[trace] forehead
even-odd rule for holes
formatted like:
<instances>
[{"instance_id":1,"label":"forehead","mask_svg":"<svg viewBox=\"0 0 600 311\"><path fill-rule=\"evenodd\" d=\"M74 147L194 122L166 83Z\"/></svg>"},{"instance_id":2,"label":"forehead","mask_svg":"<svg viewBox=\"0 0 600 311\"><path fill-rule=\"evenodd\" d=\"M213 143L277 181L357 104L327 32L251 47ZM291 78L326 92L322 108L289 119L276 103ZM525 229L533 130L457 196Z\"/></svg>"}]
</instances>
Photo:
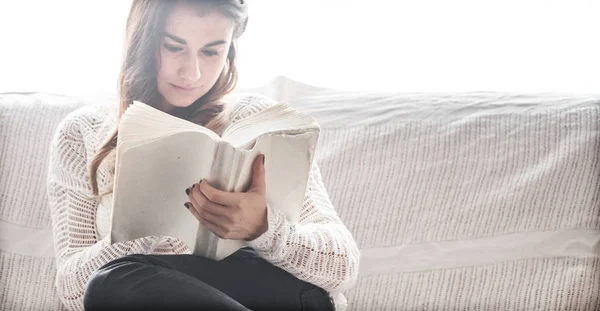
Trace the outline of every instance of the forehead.
<instances>
[{"instance_id":1,"label":"forehead","mask_svg":"<svg viewBox=\"0 0 600 311\"><path fill-rule=\"evenodd\" d=\"M230 41L233 33L233 22L216 10L207 8L200 5L193 5L180 3L176 5L168 15L165 22L165 31L171 34L186 40L188 45L201 45L218 40Z\"/></svg>"}]
</instances>

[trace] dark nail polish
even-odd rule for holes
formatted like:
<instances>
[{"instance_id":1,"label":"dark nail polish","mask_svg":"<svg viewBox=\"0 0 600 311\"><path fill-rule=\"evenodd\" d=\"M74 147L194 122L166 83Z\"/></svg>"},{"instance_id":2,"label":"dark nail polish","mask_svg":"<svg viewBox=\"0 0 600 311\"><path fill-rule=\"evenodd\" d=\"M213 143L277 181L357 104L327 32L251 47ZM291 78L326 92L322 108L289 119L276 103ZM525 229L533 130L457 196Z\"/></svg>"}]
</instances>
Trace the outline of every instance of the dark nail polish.
<instances>
[{"instance_id":1,"label":"dark nail polish","mask_svg":"<svg viewBox=\"0 0 600 311\"><path fill-rule=\"evenodd\" d=\"M189 208L189 207L187 203L184 203L184 205L188 210Z\"/></svg>"},{"instance_id":2,"label":"dark nail polish","mask_svg":"<svg viewBox=\"0 0 600 311\"><path fill-rule=\"evenodd\" d=\"M188 196L190 192L190 190L188 187L185 191Z\"/></svg>"},{"instance_id":3,"label":"dark nail polish","mask_svg":"<svg viewBox=\"0 0 600 311\"><path fill-rule=\"evenodd\" d=\"M203 179L201 179L198 184L200 184L201 183Z\"/></svg>"},{"instance_id":4,"label":"dark nail polish","mask_svg":"<svg viewBox=\"0 0 600 311\"><path fill-rule=\"evenodd\" d=\"M265 155L263 155L262 162L263 166L265 162Z\"/></svg>"},{"instance_id":5,"label":"dark nail polish","mask_svg":"<svg viewBox=\"0 0 600 311\"><path fill-rule=\"evenodd\" d=\"M195 186L195 185L194 183L192 186L192 190Z\"/></svg>"}]
</instances>

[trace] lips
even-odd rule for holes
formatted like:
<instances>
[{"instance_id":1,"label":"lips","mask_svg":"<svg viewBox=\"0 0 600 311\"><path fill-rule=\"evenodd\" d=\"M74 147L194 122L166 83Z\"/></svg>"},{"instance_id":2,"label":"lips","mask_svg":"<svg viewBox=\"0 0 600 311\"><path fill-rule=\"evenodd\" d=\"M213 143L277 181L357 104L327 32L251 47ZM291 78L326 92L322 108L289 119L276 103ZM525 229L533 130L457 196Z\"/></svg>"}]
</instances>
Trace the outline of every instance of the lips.
<instances>
[{"instance_id":1,"label":"lips","mask_svg":"<svg viewBox=\"0 0 600 311\"><path fill-rule=\"evenodd\" d=\"M180 86L170 83L170 85L176 89L181 91L188 92L196 90L199 87L188 87Z\"/></svg>"}]
</instances>

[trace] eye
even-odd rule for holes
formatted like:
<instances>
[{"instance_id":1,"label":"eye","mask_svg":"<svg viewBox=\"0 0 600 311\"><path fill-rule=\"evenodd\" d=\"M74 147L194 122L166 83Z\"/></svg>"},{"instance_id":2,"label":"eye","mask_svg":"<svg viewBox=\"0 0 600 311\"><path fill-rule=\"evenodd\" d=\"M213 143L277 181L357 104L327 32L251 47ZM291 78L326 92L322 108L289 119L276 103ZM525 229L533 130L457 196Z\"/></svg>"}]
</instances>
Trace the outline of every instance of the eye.
<instances>
[{"instance_id":1,"label":"eye","mask_svg":"<svg viewBox=\"0 0 600 311\"><path fill-rule=\"evenodd\" d=\"M203 50L202 53L207 56L210 57L218 55L218 51L212 50Z\"/></svg>"},{"instance_id":2,"label":"eye","mask_svg":"<svg viewBox=\"0 0 600 311\"><path fill-rule=\"evenodd\" d=\"M180 51L183 50L181 47L174 46L169 44L164 44L164 47L170 52L171 52L175 53Z\"/></svg>"}]
</instances>

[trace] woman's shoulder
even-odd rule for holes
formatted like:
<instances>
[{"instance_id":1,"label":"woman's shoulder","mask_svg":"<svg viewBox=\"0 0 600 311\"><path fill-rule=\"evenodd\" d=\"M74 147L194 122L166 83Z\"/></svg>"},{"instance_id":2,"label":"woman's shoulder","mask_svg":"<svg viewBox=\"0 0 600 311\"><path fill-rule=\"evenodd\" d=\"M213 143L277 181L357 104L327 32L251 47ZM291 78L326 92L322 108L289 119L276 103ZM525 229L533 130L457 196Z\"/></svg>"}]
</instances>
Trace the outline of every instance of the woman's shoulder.
<instances>
[{"instance_id":1,"label":"woman's shoulder","mask_svg":"<svg viewBox=\"0 0 600 311\"><path fill-rule=\"evenodd\" d=\"M88 148L94 149L104 140L114 127L115 121L115 116L108 105L86 105L72 111L63 118L57 127L53 138L54 144L66 142L75 143L83 143Z\"/></svg>"},{"instance_id":2,"label":"woman's shoulder","mask_svg":"<svg viewBox=\"0 0 600 311\"><path fill-rule=\"evenodd\" d=\"M258 93L242 93L238 94L230 95L230 98L228 100L230 104L230 118L231 122L235 122L242 119L261 111L276 104L276 101L269 97Z\"/></svg>"}]
</instances>

